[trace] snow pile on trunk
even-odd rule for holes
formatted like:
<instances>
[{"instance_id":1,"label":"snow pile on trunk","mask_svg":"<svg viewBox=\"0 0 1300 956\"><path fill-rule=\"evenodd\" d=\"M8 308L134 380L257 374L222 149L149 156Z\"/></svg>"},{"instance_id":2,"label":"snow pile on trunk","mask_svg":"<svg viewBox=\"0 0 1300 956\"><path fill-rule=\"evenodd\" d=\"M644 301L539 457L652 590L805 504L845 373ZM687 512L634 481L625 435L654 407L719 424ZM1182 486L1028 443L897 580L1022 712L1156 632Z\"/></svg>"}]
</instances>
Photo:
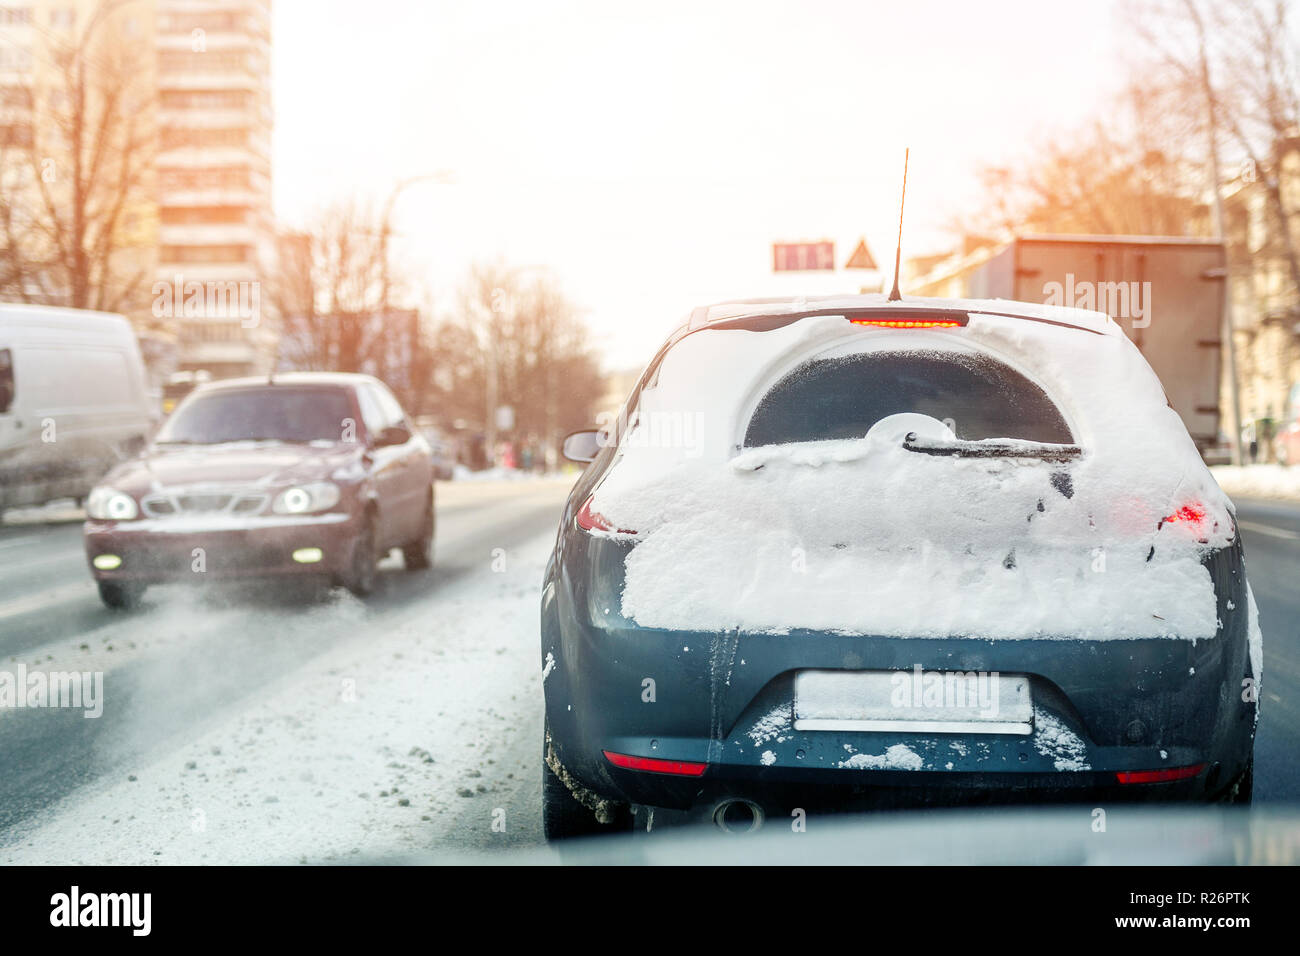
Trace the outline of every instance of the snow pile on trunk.
<instances>
[{"instance_id":1,"label":"snow pile on trunk","mask_svg":"<svg viewBox=\"0 0 1300 956\"><path fill-rule=\"evenodd\" d=\"M1225 544L1233 533L1227 499L1218 489L1146 363L1126 339L1014 320L973 317L968 329L930 332L865 329L839 317L819 317L773 331L705 330L686 337L666 356L655 387L646 390L616 465L596 493L592 508L638 536L627 561L622 613L641 625L668 629L782 631L798 628L919 637L1212 638L1219 630L1212 581L1200 560L1204 546L1187 522L1160 523L1162 518L1194 503L1217 522L1208 544ZM808 360L876 349L923 349L969 353L974 347L1032 375L1058 403L1085 455L1068 465L1031 460L937 456L908 451L893 433L740 450L749 416L767 390L786 372ZM670 415L697 420L697 440L689 446L637 441L637 432Z\"/></svg>"}]
</instances>

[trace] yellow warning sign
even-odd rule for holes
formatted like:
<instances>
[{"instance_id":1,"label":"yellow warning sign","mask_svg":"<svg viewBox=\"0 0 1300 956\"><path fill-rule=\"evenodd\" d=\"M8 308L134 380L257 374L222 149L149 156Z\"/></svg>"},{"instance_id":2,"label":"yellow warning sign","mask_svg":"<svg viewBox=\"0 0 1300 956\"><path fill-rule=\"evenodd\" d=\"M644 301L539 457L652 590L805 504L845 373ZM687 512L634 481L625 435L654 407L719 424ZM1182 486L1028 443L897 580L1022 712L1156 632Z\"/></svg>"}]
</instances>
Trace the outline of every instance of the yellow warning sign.
<instances>
[{"instance_id":1,"label":"yellow warning sign","mask_svg":"<svg viewBox=\"0 0 1300 956\"><path fill-rule=\"evenodd\" d=\"M846 269L853 269L876 270L877 266L866 244L865 239L861 239L845 266Z\"/></svg>"}]
</instances>

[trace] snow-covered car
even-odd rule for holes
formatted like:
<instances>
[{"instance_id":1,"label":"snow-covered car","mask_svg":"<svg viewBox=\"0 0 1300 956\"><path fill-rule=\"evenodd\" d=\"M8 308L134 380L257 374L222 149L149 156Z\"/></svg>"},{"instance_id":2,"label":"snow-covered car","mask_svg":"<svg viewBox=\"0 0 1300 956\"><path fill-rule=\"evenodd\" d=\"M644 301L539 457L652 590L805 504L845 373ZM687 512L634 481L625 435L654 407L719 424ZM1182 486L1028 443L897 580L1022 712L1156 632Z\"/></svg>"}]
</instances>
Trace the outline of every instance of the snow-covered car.
<instances>
[{"instance_id":1,"label":"snow-covered car","mask_svg":"<svg viewBox=\"0 0 1300 956\"><path fill-rule=\"evenodd\" d=\"M1116 324L1101 313L1015 303L856 296L727 304L699 309L674 333L642 374L615 425L567 438L566 455L591 462L568 499L540 601L545 703L544 822L551 839L681 816L710 818L724 828L753 828L766 817L901 804L1110 799L1249 800L1262 642L1231 501L1221 492L1145 360Z\"/></svg>"},{"instance_id":2,"label":"snow-covered car","mask_svg":"<svg viewBox=\"0 0 1300 956\"><path fill-rule=\"evenodd\" d=\"M400 546L407 569L428 569L432 563L435 517L432 467L427 442L412 428L398 401L381 381L365 375L334 373L293 373L268 378L228 380L199 386L180 403L143 455L110 471L88 497L84 537L88 563L105 605L122 608L136 603L149 584L222 578L296 575L321 577L362 597L373 589L379 557Z\"/></svg>"}]
</instances>

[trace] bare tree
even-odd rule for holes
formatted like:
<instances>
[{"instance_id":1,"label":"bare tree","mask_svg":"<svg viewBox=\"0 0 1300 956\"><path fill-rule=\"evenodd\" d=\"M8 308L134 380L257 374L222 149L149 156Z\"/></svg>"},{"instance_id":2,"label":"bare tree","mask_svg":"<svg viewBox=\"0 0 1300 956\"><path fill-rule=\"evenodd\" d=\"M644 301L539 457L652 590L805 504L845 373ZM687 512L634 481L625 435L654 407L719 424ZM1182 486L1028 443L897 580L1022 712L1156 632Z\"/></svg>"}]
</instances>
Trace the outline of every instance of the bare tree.
<instances>
[{"instance_id":1,"label":"bare tree","mask_svg":"<svg viewBox=\"0 0 1300 956\"><path fill-rule=\"evenodd\" d=\"M544 271L524 270L497 262L478 264L470 270L456 315L438 326L433 342L433 404L447 420L462 419L481 428L490 447L496 432L494 414L499 406L509 406L514 412L514 425L503 437L548 450L552 459L563 433L591 425L593 405L603 392L604 381L591 346L591 336L576 307L564 294L555 279Z\"/></svg>"},{"instance_id":2,"label":"bare tree","mask_svg":"<svg viewBox=\"0 0 1300 956\"><path fill-rule=\"evenodd\" d=\"M385 331L376 318L384 312L386 266L383 260L381 233L371 208L354 198L329 207L312 227L282 244L282 264L275 297L282 319L284 337L280 354L297 367L318 370L360 371L375 354Z\"/></svg>"},{"instance_id":3,"label":"bare tree","mask_svg":"<svg viewBox=\"0 0 1300 956\"><path fill-rule=\"evenodd\" d=\"M49 82L32 89L32 131L27 149L7 148L1 156L6 198L0 220L5 246L3 278L10 293L24 300L54 302L74 307L118 311L140 303L153 266L149 183L156 147L154 97L145 63L152 51L131 33L134 23L129 9L141 0L106 0L95 7L83 26L68 39L48 34Z\"/></svg>"},{"instance_id":4,"label":"bare tree","mask_svg":"<svg viewBox=\"0 0 1300 956\"><path fill-rule=\"evenodd\" d=\"M1266 249L1253 250L1280 260L1295 290L1300 291L1300 260L1295 241L1296 209L1288 207L1283 194L1283 164L1288 154L1300 150L1300 89L1297 85L1297 55L1285 0L1151 0L1129 12L1132 25L1146 48L1152 51L1155 65L1163 69L1165 86L1191 92L1181 100L1184 113L1199 123L1205 140L1222 146L1242 160L1243 178L1261 183L1272 225Z\"/></svg>"},{"instance_id":5,"label":"bare tree","mask_svg":"<svg viewBox=\"0 0 1300 956\"><path fill-rule=\"evenodd\" d=\"M390 384L408 409L416 410L423 404L431 372L429 348L418 311L394 304L404 299L407 285L389 247L391 207L378 216L370 205L352 198L329 207L308 230L283 236L280 252L280 269L271 294L281 321L280 363L296 369L362 372L375 375Z\"/></svg>"},{"instance_id":6,"label":"bare tree","mask_svg":"<svg viewBox=\"0 0 1300 956\"><path fill-rule=\"evenodd\" d=\"M980 171L986 202L972 214L953 223L961 235L988 235L1000 239L1018 233L1123 234L1201 234L1206 227L1195 167L1183 155L1190 132L1184 117L1170 106L1171 92L1136 79L1110 106L1103 117L1097 117L1072 130L1042 140L1020 164L989 165Z\"/></svg>"}]
</instances>

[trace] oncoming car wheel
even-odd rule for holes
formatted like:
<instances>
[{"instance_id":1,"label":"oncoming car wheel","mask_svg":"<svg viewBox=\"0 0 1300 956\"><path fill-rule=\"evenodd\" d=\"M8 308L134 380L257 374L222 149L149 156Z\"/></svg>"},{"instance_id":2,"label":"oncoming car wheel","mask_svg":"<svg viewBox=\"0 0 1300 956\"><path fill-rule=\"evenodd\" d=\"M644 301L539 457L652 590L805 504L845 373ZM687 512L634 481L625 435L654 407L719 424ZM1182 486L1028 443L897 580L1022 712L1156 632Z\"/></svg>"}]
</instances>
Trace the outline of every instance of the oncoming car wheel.
<instances>
[{"instance_id":1,"label":"oncoming car wheel","mask_svg":"<svg viewBox=\"0 0 1300 956\"><path fill-rule=\"evenodd\" d=\"M435 519L433 493L430 492L425 514L421 522L421 536L414 541L404 545L402 549L405 568L409 571L429 569L433 564L433 551L435 536Z\"/></svg>"},{"instance_id":2,"label":"oncoming car wheel","mask_svg":"<svg viewBox=\"0 0 1300 956\"><path fill-rule=\"evenodd\" d=\"M366 597L373 592L377 574L377 559L373 518L368 516L354 543L349 570L343 584L350 592L359 597Z\"/></svg>"},{"instance_id":3,"label":"oncoming car wheel","mask_svg":"<svg viewBox=\"0 0 1300 956\"><path fill-rule=\"evenodd\" d=\"M112 609L123 610L134 608L138 605L145 591L145 586L134 582L97 581L99 595L104 605Z\"/></svg>"}]
</instances>

